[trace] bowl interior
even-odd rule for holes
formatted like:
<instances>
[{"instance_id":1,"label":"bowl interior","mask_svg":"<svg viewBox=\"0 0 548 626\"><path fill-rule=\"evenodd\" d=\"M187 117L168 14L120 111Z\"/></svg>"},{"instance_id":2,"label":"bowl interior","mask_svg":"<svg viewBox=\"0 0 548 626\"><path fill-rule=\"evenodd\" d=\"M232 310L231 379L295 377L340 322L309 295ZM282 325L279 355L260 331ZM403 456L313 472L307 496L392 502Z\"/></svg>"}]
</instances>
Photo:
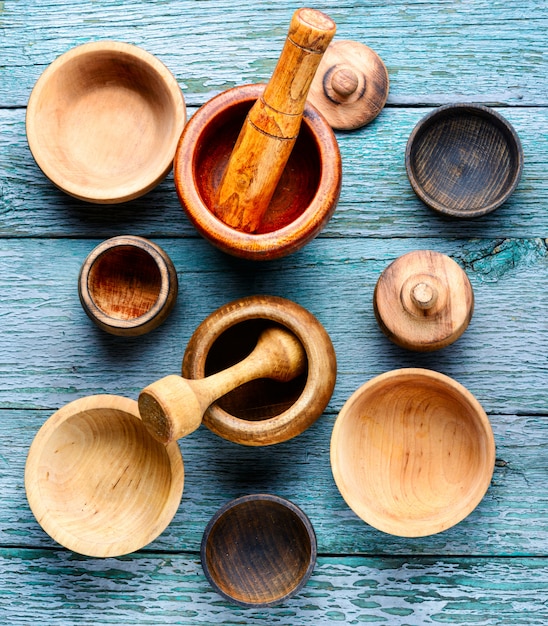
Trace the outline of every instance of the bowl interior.
<instances>
[{"instance_id":1,"label":"bowl interior","mask_svg":"<svg viewBox=\"0 0 548 626\"><path fill-rule=\"evenodd\" d=\"M320 153L313 134L304 120L299 135L266 213L256 234L270 233L276 231L293 222L308 208L318 189L321 174ZM194 154L194 171L201 173L196 178L197 190L204 204L208 208L214 205L216 193L248 111L255 102L254 97L234 103L213 116L204 127Z\"/></svg>"},{"instance_id":2,"label":"bowl interior","mask_svg":"<svg viewBox=\"0 0 548 626\"><path fill-rule=\"evenodd\" d=\"M230 392L217 401L215 404L231 415L247 421L256 421L269 419L278 415L289 409L301 395L305 387L308 375L307 370L289 382L281 382L265 378L248 382ZM244 321L227 328L212 344L205 358L204 369L206 377L227 368L243 360L255 347L260 334L266 327L281 326L270 320L257 318Z\"/></svg>"},{"instance_id":3,"label":"bowl interior","mask_svg":"<svg viewBox=\"0 0 548 626\"><path fill-rule=\"evenodd\" d=\"M128 553L145 546L164 529L178 505L182 491L182 461L151 437L138 417L124 410L97 408L75 412L52 428L46 428L39 432L29 455L31 475L26 476L34 495L28 499L37 518L48 533L61 544L77 552L94 556L110 556Z\"/></svg>"},{"instance_id":4,"label":"bowl interior","mask_svg":"<svg viewBox=\"0 0 548 626\"><path fill-rule=\"evenodd\" d=\"M129 320L138 318L150 311L158 300L162 286L162 280L161 273L155 260L146 250L128 245L122 245L108 249L96 259L90 268L88 278L88 288L90 296L97 307L106 315L114 319Z\"/></svg>"},{"instance_id":5,"label":"bowl interior","mask_svg":"<svg viewBox=\"0 0 548 626\"><path fill-rule=\"evenodd\" d=\"M487 490L494 468L494 443L489 423L477 401L460 392L459 387L448 383L446 377L415 373L403 373L393 376L381 376L366 384L351 397L338 417L332 440L332 467L337 484L348 505L366 522L383 531L402 536L421 536L439 532L460 521L473 510Z\"/></svg>"},{"instance_id":6,"label":"bowl interior","mask_svg":"<svg viewBox=\"0 0 548 626\"><path fill-rule=\"evenodd\" d=\"M233 600L245 604L269 604L278 602L290 595L305 582L313 567L315 558L315 541L310 529L293 509L276 500L264 499L248 499L244 497L240 501L224 510L205 533L202 557L205 572L212 584L223 594Z\"/></svg>"},{"instance_id":7,"label":"bowl interior","mask_svg":"<svg viewBox=\"0 0 548 626\"><path fill-rule=\"evenodd\" d=\"M117 201L136 194L167 172L173 158L179 133L182 129L172 88L166 85L165 77L141 57L119 50L95 49L71 57L66 62L51 66L51 71L40 85L32 111L32 135L29 139L32 151L40 166L52 181L73 195L99 201Z\"/></svg>"},{"instance_id":8,"label":"bowl interior","mask_svg":"<svg viewBox=\"0 0 548 626\"><path fill-rule=\"evenodd\" d=\"M519 179L520 171L520 149L515 135L504 120L479 108L469 107L451 107L434 113L419 126L410 146L407 165L411 180L419 196L431 207L438 210L459 215L486 213L502 204L513 191Z\"/></svg>"}]
</instances>

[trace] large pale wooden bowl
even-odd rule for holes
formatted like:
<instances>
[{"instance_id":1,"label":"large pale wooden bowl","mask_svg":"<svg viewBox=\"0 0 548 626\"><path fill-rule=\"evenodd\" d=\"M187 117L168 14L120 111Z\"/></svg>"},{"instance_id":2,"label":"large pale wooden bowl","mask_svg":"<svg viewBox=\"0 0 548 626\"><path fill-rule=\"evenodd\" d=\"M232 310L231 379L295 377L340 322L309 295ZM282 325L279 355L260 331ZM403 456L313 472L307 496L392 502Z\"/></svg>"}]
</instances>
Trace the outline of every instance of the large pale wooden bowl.
<instances>
[{"instance_id":1,"label":"large pale wooden bowl","mask_svg":"<svg viewBox=\"0 0 548 626\"><path fill-rule=\"evenodd\" d=\"M301 248L319 234L334 212L339 196L342 180L341 158L336 138L325 118L310 104L306 105L299 135L283 173L258 230L252 233L242 231L227 225L215 215L213 208L221 179L249 109L264 91L264 85L248 85L234 88L220 94L201 107L191 118L180 140L174 160L174 177L177 194L187 215L200 234L218 248L234 256L257 260L268 260L285 256Z\"/></svg>"},{"instance_id":2,"label":"large pale wooden bowl","mask_svg":"<svg viewBox=\"0 0 548 626\"><path fill-rule=\"evenodd\" d=\"M134 45L111 41L99 41L78 46L57 58L43 73L32 90L27 109L26 124L29 147L39 167L52 182L67 193L80 199L95 203L121 203L145 194L158 184L170 170L178 141L186 120L186 111L183 95L173 75L156 57Z\"/></svg>"},{"instance_id":3,"label":"large pale wooden bowl","mask_svg":"<svg viewBox=\"0 0 548 626\"><path fill-rule=\"evenodd\" d=\"M277 496L268 494L254 494L232 500L219 509L207 525L201 542L201 560L205 575L216 591L231 602L248 607L267 607L282 603L298 592L310 578L316 562L317 549L315 532L309 519L301 509L291 502Z\"/></svg>"},{"instance_id":4,"label":"large pale wooden bowl","mask_svg":"<svg viewBox=\"0 0 548 626\"><path fill-rule=\"evenodd\" d=\"M164 446L151 437L140 419L136 401L117 396L99 395L82 398L67 404L51 416L39 430L29 450L25 472L25 486L30 508L43 529L58 543L75 552L94 557L109 557L123 555L144 547L162 533L177 511L183 493L184 473L182 457L177 442Z\"/></svg>"},{"instance_id":5,"label":"large pale wooden bowl","mask_svg":"<svg viewBox=\"0 0 548 626\"><path fill-rule=\"evenodd\" d=\"M367 382L348 399L336 420L331 439L331 465L334 478L341 494L352 510L367 523L384 532L405 537L419 537L441 532L463 520L480 502L489 486L494 468L495 456L494 438L489 420L480 404L468 390L448 376L427 369L409 368L387 372Z\"/></svg>"}]
</instances>

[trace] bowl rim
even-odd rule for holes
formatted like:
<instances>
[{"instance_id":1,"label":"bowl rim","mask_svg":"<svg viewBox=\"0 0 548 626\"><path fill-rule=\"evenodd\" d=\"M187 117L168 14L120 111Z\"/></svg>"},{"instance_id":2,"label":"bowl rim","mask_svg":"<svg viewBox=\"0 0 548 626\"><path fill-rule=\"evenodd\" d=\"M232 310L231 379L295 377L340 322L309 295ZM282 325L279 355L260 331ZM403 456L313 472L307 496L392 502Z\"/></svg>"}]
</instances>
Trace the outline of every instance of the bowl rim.
<instances>
[{"instance_id":1,"label":"bowl rim","mask_svg":"<svg viewBox=\"0 0 548 626\"><path fill-rule=\"evenodd\" d=\"M178 509L182 498L184 483L184 466L181 451L176 441L165 446L171 472L171 483L164 507L158 513L157 519L148 532L130 536L120 541L113 541L108 544L85 540L59 525L57 516L52 517L41 496L40 483L36 480L40 473L40 465L43 452L52 434L64 423L78 414L97 409L109 409L124 412L141 421L137 401L125 397L108 394L98 394L73 400L54 412L42 425L34 437L28 452L25 466L24 481L27 499L31 510L43 530L56 542L69 550L86 556L103 558L121 556L143 548L159 536L169 525Z\"/></svg>"},{"instance_id":2,"label":"bowl rim","mask_svg":"<svg viewBox=\"0 0 548 626\"><path fill-rule=\"evenodd\" d=\"M481 104L461 102L443 105L435 108L417 122L408 139L405 151L405 166L407 175L414 192L428 207L441 214L459 218L471 218L480 217L492 212L506 202L516 188L520 181L523 169L524 157L521 141L512 124L495 109ZM474 114L490 122L501 130L512 153L516 158L516 166L512 173L512 179L506 191L496 199L480 208L472 209L455 209L447 206L428 194L419 183L415 175L412 154L415 143L425 131L437 122L439 118L444 118L449 112Z\"/></svg>"},{"instance_id":3,"label":"bowl rim","mask_svg":"<svg viewBox=\"0 0 548 626\"><path fill-rule=\"evenodd\" d=\"M385 533L402 537L419 537L432 535L449 529L462 521L478 506L488 489L494 472L496 448L491 424L483 407L471 392L459 382L445 374L425 368L411 367L391 370L374 377L363 384L348 398L335 420L330 443L330 462L333 478L342 497L353 512L366 523L376 529ZM420 377L426 380L435 380L454 392L469 405L483 434L487 455L484 461L485 467L490 467L491 471L485 473L474 498L470 498L467 504L459 510L459 514L452 517L449 524L435 519L422 524L419 531L411 526L406 518L395 521L385 518L380 521L378 515L370 514L368 506L354 501L344 487L344 478L340 468L339 459L341 455L340 446L340 436L344 422L352 416L350 412L355 402L364 394L370 392L387 381Z\"/></svg>"},{"instance_id":4,"label":"bowl rim","mask_svg":"<svg viewBox=\"0 0 548 626\"><path fill-rule=\"evenodd\" d=\"M317 537L311 521L301 508L289 500L277 495L266 493L258 493L240 496L225 502L214 514L209 520L203 533L200 548L200 559L204 573L208 581L217 593L227 600L241 606L250 607L271 607L282 603L300 591L306 584L310 578L315 567L317 558ZM310 549L310 557L306 571L293 587L284 594L265 602L244 601L232 596L222 589L210 572L207 562L208 542L215 525L222 517L236 508L251 501L275 503L288 510L302 523L309 541Z\"/></svg>"},{"instance_id":5,"label":"bowl rim","mask_svg":"<svg viewBox=\"0 0 548 626\"><path fill-rule=\"evenodd\" d=\"M178 282L176 270L171 259L159 245L143 237L132 235L117 235L102 242L89 253L81 267L78 279L78 291L81 304L88 317L104 330L113 334L133 336L145 334L160 325L167 317L174 306L178 293ZM130 247L144 252L152 259L160 274L160 288L157 300L151 308L141 316L129 319L123 319L109 316L96 303L91 294L89 287L89 278L94 264L114 249Z\"/></svg>"},{"instance_id":6,"label":"bowl rim","mask_svg":"<svg viewBox=\"0 0 548 626\"><path fill-rule=\"evenodd\" d=\"M255 260L272 260L292 253L313 239L330 219L336 208L342 184L342 169L340 151L333 130L320 112L310 102L306 103L302 121L310 130L319 153L319 159L322 164L317 190L309 206L294 220L282 228L266 233L245 233L229 226L213 214L203 201L194 182L196 177L194 170L195 150L205 129L218 114L227 108L227 103L232 106L249 102L251 106L263 93L265 85L258 83L234 87L218 94L198 109L189 121L180 138L174 158L174 181L178 197L183 209L191 222L202 236L224 252L232 255ZM325 201L330 192L335 199L332 203Z\"/></svg>"},{"instance_id":7,"label":"bowl rim","mask_svg":"<svg viewBox=\"0 0 548 626\"><path fill-rule=\"evenodd\" d=\"M129 201L146 194L159 184L171 169L177 143L186 123L187 114L184 96L174 76L164 63L151 53L136 45L109 39L105 39L81 44L71 48L54 59L39 77L31 91L27 106L25 121L27 141L32 155L37 165L51 182L67 194L81 200L99 204L116 204ZM77 181L70 180L53 165L48 155L43 152L42 143L38 138L41 134L40 126L37 122L37 115L42 103L42 98L49 82L55 73L62 71L64 66L75 59L98 53L108 53L128 56L138 63L148 66L162 82L169 97L174 121L174 131L164 158L160 160L154 169L147 170L147 176L140 175L138 179L114 188L109 188L108 193L102 189Z\"/></svg>"}]
</instances>

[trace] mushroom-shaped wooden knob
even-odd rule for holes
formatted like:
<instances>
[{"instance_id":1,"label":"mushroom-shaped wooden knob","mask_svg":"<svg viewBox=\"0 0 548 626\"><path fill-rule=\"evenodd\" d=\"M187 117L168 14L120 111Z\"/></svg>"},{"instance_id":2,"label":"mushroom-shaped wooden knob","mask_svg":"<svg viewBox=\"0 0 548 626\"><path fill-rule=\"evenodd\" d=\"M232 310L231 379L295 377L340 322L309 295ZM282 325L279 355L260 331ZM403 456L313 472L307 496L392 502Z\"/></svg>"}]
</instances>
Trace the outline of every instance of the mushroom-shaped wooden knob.
<instances>
[{"instance_id":1,"label":"mushroom-shaped wooden knob","mask_svg":"<svg viewBox=\"0 0 548 626\"><path fill-rule=\"evenodd\" d=\"M223 222L236 229L246 232L255 232L259 227L286 165L298 135L310 85L322 56L335 34L336 24L322 12L303 7L294 13L285 44L273 74L262 95L249 111L218 188L215 213Z\"/></svg>"},{"instance_id":2,"label":"mushroom-shaped wooden knob","mask_svg":"<svg viewBox=\"0 0 548 626\"><path fill-rule=\"evenodd\" d=\"M159 441L167 443L191 433L200 426L205 411L213 402L227 393L249 381L261 378L269 378L283 382L291 380L304 371L306 364L306 355L300 342L293 334L283 328L269 327L262 332L254 350L243 360L229 368L202 379L188 380L176 375L169 375L151 384L141 392L138 402L141 417L150 433Z\"/></svg>"},{"instance_id":3,"label":"mushroom-shaped wooden knob","mask_svg":"<svg viewBox=\"0 0 548 626\"><path fill-rule=\"evenodd\" d=\"M473 291L469 280L463 269L450 257L435 251L422 250L410 252L398 258L385 269L379 278L374 293L374 309L377 320L382 331L395 343L407 349L418 351L431 351L445 347L460 337L467 327L472 316L474 300Z\"/></svg>"},{"instance_id":4,"label":"mushroom-shaped wooden knob","mask_svg":"<svg viewBox=\"0 0 548 626\"><path fill-rule=\"evenodd\" d=\"M358 42L342 40L330 44L323 56L309 91L308 101L320 111L333 129L348 130L356 129L369 123L379 114L386 102L389 90L389 79L386 67L377 53L367 46Z\"/></svg>"}]
</instances>

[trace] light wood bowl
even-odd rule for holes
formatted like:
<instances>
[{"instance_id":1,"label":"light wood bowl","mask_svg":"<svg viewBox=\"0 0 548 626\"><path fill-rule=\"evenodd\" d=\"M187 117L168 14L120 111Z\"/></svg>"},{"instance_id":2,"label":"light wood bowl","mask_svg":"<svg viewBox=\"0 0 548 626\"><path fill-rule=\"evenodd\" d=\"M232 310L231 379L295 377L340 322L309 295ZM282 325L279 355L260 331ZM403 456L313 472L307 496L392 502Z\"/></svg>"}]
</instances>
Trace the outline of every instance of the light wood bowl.
<instances>
[{"instance_id":1,"label":"light wood bowl","mask_svg":"<svg viewBox=\"0 0 548 626\"><path fill-rule=\"evenodd\" d=\"M160 246L142 237L125 235L111 238L103 242L91 251L81 267L78 283L78 291L82 306L88 317L102 329L112 334L122 336L135 336L144 334L156 328L163 323L173 308L178 294L178 283L176 270L170 258Z\"/></svg>"},{"instance_id":2,"label":"light wood bowl","mask_svg":"<svg viewBox=\"0 0 548 626\"><path fill-rule=\"evenodd\" d=\"M174 177L178 197L188 217L201 235L221 250L234 256L255 260L268 260L285 256L301 248L320 233L334 212L339 196L342 180L341 158L336 138L330 126L311 104L306 105L299 135L259 229L252 233L242 231L227 225L214 214L213 209L219 185L240 130L249 110L264 91L264 85L249 85L231 89L218 95L205 104L192 116L181 137L174 160Z\"/></svg>"},{"instance_id":3,"label":"light wood bowl","mask_svg":"<svg viewBox=\"0 0 548 626\"><path fill-rule=\"evenodd\" d=\"M43 73L33 88L28 104L26 120L27 138L32 155L45 175L64 192L83 200L95 203L119 203L133 199L146 193L156 186L170 171L177 144L186 120L186 112L184 98L175 78L156 57L134 45L111 41L99 41L78 46L57 58Z\"/></svg>"},{"instance_id":4,"label":"light wood bowl","mask_svg":"<svg viewBox=\"0 0 548 626\"><path fill-rule=\"evenodd\" d=\"M286 299L274 296L251 296L228 303L212 313L197 327L186 348L182 368L183 378L200 379L225 369L245 358L253 349L261 332L267 327L278 326L290 331L300 342L305 351L307 362L305 372L289 382L279 382L263 378L246 383L224 396L209 407L203 416L203 424L217 435L234 442L251 446L271 445L283 442L300 434L321 416L332 395L336 379L336 355L328 333L315 316L299 305Z\"/></svg>"},{"instance_id":5,"label":"light wood bowl","mask_svg":"<svg viewBox=\"0 0 548 626\"><path fill-rule=\"evenodd\" d=\"M344 500L359 517L378 530L403 537L420 537L444 531L461 521L473 511L488 489L494 469L495 447L491 425L481 405L467 389L446 375L425 369L410 368L387 372L367 382L348 399L336 420L331 439L331 463L334 479Z\"/></svg>"},{"instance_id":6,"label":"light wood bowl","mask_svg":"<svg viewBox=\"0 0 548 626\"><path fill-rule=\"evenodd\" d=\"M43 529L58 543L75 552L94 557L113 557L133 552L147 545L163 532L176 513L182 497L184 478L183 460L177 442L164 447L150 436L140 419L136 401L117 396L97 395L79 399L62 407L43 424L30 446L25 469L25 487L30 508Z\"/></svg>"},{"instance_id":7,"label":"light wood bowl","mask_svg":"<svg viewBox=\"0 0 548 626\"><path fill-rule=\"evenodd\" d=\"M201 543L201 561L205 575L215 590L226 599L239 605L250 607L268 607L282 603L298 592L310 578L316 562L317 548L315 532L310 521L301 509L291 502L277 496L266 494L246 496L230 501L218 510L206 527Z\"/></svg>"},{"instance_id":8,"label":"light wood bowl","mask_svg":"<svg viewBox=\"0 0 548 626\"><path fill-rule=\"evenodd\" d=\"M523 166L523 150L518 136L511 124L495 110L482 105L462 104L452 104L439 107L424 117L411 132L406 148L405 161L408 178L415 193L427 206L440 213L459 218L470 218L482 216L493 211L505 202L514 191L520 179Z\"/></svg>"}]
</instances>

